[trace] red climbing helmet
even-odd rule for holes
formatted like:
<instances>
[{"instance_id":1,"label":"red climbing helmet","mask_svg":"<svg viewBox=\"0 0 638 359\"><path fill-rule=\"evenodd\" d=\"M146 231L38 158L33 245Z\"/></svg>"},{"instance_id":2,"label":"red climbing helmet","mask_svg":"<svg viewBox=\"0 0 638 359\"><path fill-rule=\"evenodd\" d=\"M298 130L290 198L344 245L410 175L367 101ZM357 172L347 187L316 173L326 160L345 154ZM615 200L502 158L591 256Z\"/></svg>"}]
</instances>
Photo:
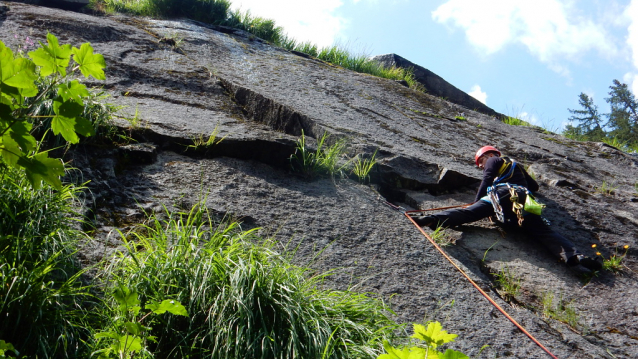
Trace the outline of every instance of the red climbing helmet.
<instances>
[{"instance_id":1,"label":"red climbing helmet","mask_svg":"<svg viewBox=\"0 0 638 359\"><path fill-rule=\"evenodd\" d=\"M501 152L496 148L492 146L484 146L477 151L475 157L475 162L478 167L479 164L479 158L489 152L494 152L499 156L501 156Z\"/></svg>"}]
</instances>

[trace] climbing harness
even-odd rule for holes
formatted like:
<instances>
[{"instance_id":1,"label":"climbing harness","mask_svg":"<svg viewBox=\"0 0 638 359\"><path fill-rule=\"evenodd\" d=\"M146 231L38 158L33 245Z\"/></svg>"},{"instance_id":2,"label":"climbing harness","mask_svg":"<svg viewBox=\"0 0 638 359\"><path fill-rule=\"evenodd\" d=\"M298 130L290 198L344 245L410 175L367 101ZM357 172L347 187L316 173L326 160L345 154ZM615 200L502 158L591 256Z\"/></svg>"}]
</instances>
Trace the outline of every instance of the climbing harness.
<instances>
[{"instance_id":1,"label":"climbing harness","mask_svg":"<svg viewBox=\"0 0 638 359\"><path fill-rule=\"evenodd\" d=\"M417 210L413 211L403 211L403 213L419 230L440 253L464 276L488 301L508 319L520 330L532 340L536 344L554 359L559 359L554 355L544 346L530 333L513 318L501 307L482 289L466 274L464 270L459 267L442 249L415 221L411 215L413 213L418 213L428 210ZM391 207L403 208L402 207L391 205ZM437 209L428 209L432 211ZM461 206L452 206L455 207L463 207Z\"/></svg>"},{"instance_id":2,"label":"climbing harness","mask_svg":"<svg viewBox=\"0 0 638 359\"><path fill-rule=\"evenodd\" d=\"M497 187L507 186L512 204L512 212L516 214L518 225L522 226L525 214L524 212L532 213L540 216L545 205L538 202L527 188L522 186L508 183L500 183L506 180L510 179L513 175L517 162L513 160L509 161L506 159L499 171L502 175L494 179L492 186L488 187L487 191L489 199L493 207L497 218L500 222L505 223L503 211L497 191ZM525 193L526 198L524 203L519 202L519 191Z\"/></svg>"}]
</instances>

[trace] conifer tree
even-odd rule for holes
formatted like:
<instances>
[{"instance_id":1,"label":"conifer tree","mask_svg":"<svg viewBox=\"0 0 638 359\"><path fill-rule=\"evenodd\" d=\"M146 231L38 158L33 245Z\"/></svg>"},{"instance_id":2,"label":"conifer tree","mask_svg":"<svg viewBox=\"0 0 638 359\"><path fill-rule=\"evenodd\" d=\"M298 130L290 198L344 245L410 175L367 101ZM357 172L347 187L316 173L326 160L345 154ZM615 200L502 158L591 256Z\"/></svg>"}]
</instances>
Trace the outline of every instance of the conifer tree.
<instances>
[{"instance_id":1,"label":"conifer tree","mask_svg":"<svg viewBox=\"0 0 638 359\"><path fill-rule=\"evenodd\" d=\"M609 93L610 97L605 100L610 104L611 110L608 116L608 121L607 125L610 129L610 136L616 138L621 142L635 145L638 144L638 102L625 83L621 83L617 80L614 80Z\"/></svg>"}]
</instances>

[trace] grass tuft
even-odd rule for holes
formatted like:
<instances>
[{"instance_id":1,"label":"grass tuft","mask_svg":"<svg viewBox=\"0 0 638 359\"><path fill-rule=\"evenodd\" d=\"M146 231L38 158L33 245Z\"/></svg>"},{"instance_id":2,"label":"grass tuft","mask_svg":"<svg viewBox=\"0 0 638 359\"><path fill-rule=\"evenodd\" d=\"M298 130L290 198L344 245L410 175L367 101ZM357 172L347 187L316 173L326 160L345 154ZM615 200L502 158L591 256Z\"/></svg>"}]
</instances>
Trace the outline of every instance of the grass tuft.
<instances>
[{"instance_id":1,"label":"grass tuft","mask_svg":"<svg viewBox=\"0 0 638 359\"><path fill-rule=\"evenodd\" d=\"M508 266L502 268L496 273L494 273L494 277L500 293L505 300L509 300L514 299L520 294L521 288L521 279L515 277L511 272Z\"/></svg>"},{"instance_id":2,"label":"grass tuft","mask_svg":"<svg viewBox=\"0 0 638 359\"><path fill-rule=\"evenodd\" d=\"M271 358L348 358L352 357L373 358L380 354L383 339L391 337L396 324L386 317L388 308L381 302L364 294L347 291L322 290L321 284L326 275L315 275L307 268L291 265L285 257L273 250L273 242L257 238L255 230L241 231L238 222L214 221L204 207L197 205L187 212L165 214L164 221L153 215L148 224L136 232L123 236L127 251L119 254L104 274L105 283L125 283L139 294L141 302L170 298L177 300L186 307L190 317L166 317L152 329L152 335L157 337L157 343L152 350L160 357Z\"/></svg>"},{"instance_id":3,"label":"grass tuft","mask_svg":"<svg viewBox=\"0 0 638 359\"><path fill-rule=\"evenodd\" d=\"M543 313L545 317L554 319L562 322L576 329L579 325L579 317L574 307L569 303L565 303L562 296L556 301L553 293L547 292L542 296Z\"/></svg>"},{"instance_id":4,"label":"grass tuft","mask_svg":"<svg viewBox=\"0 0 638 359\"><path fill-rule=\"evenodd\" d=\"M352 172L358 177L361 182L365 182L370 179L369 174L376 163L375 157L377 153L377 149L373 154L370 158L364 158L358 155L355 157Z\"/></svg>"},{"instance_id":5,"label":"grass tuft","mask_svg":"<svg viewBox=\"0 0 638 359\"><path fill-rule=\"evenodd\" d=\"M30 357L51 358L82 357L86 350L85 343L90 334L85 324L90 317L82 308L92 301L87 288L79 279L83 272L74 257L80 233L74 230L72 200L79 189L71 186L63 186L59 192L46 185L36 190L32 188L23 172L6 166L0 160L0 318L0 336L15 347L21 354Z\"/></svg>"}]
</instances>

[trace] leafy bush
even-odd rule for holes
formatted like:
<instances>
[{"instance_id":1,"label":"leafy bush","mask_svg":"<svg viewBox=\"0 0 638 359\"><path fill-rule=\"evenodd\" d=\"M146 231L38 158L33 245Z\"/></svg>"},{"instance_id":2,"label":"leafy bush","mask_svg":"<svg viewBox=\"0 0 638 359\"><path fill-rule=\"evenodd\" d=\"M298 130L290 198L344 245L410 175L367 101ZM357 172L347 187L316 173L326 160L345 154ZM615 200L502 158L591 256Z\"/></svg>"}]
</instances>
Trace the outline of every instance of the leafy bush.
<instances>
[{"instance_id":1,"label":"leafy bush","mask_svg":"<svg viewBox=\"0 0 638 359\"><path fill-rule=\"evenodd\" d=\"M58 40L53 34L47 34L47 45L41 43L41 47L28 53L30 59L15 54L0 41L0 60L3 74L0 84L2 93L0 104L0 154L7 165L14 167L23 168L31 185L38 189L42 180L59 189L63 186L58 176L64 175L64 168L60 160L48 158L48 153L40 150L36 140L31 133L32 128L31 115L44 98L53 91L57 93L51 104L53 111L47 118L51 118L50 127L54 135L60 135L68 142L76 144L79 140L78 134L89 137L95 133L92 123L81 115L85 110L83 99L89 97L88 89L77 80L73 79L78 69L85 77L93 76L98 79L105 79L103 69L105 65L102 55L94 54L90 43L85 43L79 48L71 48L71 45L59 45ZM72 59L77 64L67 72ZM47 86L44 90L38 88L37 83Z\"/></svg>"},{"instance_id":2,"label":"leafy bush","mask_svg":"<svg viewBox=\"0 0 638 359\"><path fill-rule=\"evenodd\" d=\"M312 276L308 269L291 265L285 257L273 251L271 242L258 239L253 231L240 231L237 222L215 223L203 207L196 205L187 213L166 213L167 220L152 217L148 225L124 237L128 253L121 253L104 274L106 283L125 284L139 293L141 304L172 297L184 305L191 317L159 317L160 323L153 328L151 334L157 338L155 352L162 357L269 358L330 358L374 357L380 348L382 339L391 336L396 325L384 315L388 308L381 302L365 295L352 292L320 290L320 284L325 275Z\"/></svg>"}]
</instances>

